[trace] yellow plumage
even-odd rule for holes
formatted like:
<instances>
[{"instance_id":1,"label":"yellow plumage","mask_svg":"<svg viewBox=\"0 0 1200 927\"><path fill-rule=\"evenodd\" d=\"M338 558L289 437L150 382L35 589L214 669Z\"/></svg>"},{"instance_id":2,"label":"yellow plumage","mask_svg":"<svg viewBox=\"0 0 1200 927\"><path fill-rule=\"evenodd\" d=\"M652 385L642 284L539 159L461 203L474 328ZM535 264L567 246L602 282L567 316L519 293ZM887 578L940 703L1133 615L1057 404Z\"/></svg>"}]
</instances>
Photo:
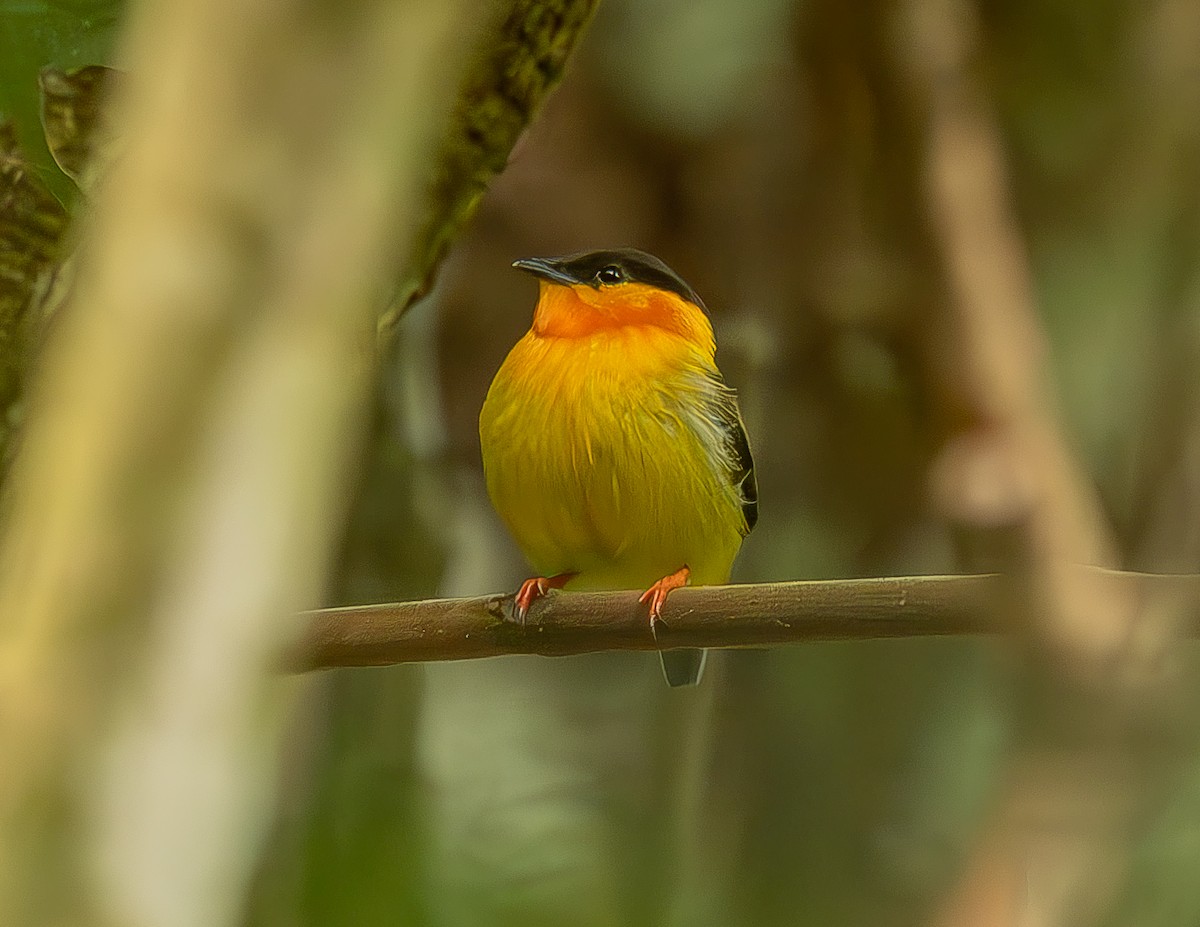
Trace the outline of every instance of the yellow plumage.
<instances>
[{"instance_id":1,"label":"yellow plumage","mask_svg":"<svg viewBox=\"0 0 1200 927\"><path fill-rule=\"evenodd\" d=\"M754 485L748 450L732 392L725 387L715 364L712 328L698 303L662 288L629 281L639 267L628 257L639 252L606 252L608 265L594 253L548 266L619 267L627 278L617 284L571 283L582 271L563 272L563 280L544 279L534 326L514 347L495 376L480 415L480 434L487 488L497 510L532 566L544 576L573 573L568 589L646 588L686 565L696 585L725 583L745 533L753 525Z\"/></svg>"}]
</instances>

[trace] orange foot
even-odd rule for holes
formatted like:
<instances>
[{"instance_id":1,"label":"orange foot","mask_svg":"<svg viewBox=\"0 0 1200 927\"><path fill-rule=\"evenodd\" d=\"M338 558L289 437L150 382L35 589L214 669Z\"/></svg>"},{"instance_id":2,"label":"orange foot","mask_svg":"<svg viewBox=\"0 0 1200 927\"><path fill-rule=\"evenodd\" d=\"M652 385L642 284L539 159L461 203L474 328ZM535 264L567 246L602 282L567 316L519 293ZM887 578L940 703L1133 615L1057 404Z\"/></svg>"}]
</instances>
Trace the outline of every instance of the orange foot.
<instances>
[{"instance_id":1,"label":"orange foot","mask_svg":"<svg viewBox=\"0 0 1200 927\"><path fill-rule=\"evenodd\" d=\"M685 564L679 570L662 578L642 594L638 602L644 604L649 602L649 616L651 632L654 632L656 623L661 622L661 609L671 591L686 586L690 579L690 568Z\"/></svg>"},{"instance_id":2,"label":"orange foot","mask_svg":"<svg viewBox=\"0 0 1200 927\"><path fill-rule=\"evenodd\" d=\"M552 589L560 589L576 576L576 572L568 572L549 577L536 577L525 580L514 599L514 614L517 621L523 625L530 607L535 600L545 595Z\"/></svg>"}]
</instances>

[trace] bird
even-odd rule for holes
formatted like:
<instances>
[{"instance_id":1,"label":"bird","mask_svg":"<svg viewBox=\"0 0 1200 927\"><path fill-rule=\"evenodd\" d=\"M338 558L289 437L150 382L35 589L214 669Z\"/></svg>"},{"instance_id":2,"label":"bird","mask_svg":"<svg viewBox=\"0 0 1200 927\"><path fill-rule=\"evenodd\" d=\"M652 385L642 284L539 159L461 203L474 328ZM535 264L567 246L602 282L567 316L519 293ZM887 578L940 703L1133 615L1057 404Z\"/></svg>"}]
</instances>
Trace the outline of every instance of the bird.
<instances>
[{"instance_id":1,"label":"bird","mask_svg":"<svg viewBox=\"0 0 1200 927\"><path fill-rule=\"evenodd\" d=\"M538 278L539 292L530 329L513 347L492 380L480 413L479 430L485 482L494 507L537 576L526 580L514 597L514 613L521 622L534 600L557 588L588 590L640 589L654 637L668 594L685 585L714 585L728 582L735 558L758 517L758 491L753 459L735 391L727 386L715 362L715 336L704 303L692 287L657 257L631 247L514 261L513 266ZM671 686L697 685L703 672L705 653L694 649L659 650L665 678Z\"/></svg>"}]
</instances>

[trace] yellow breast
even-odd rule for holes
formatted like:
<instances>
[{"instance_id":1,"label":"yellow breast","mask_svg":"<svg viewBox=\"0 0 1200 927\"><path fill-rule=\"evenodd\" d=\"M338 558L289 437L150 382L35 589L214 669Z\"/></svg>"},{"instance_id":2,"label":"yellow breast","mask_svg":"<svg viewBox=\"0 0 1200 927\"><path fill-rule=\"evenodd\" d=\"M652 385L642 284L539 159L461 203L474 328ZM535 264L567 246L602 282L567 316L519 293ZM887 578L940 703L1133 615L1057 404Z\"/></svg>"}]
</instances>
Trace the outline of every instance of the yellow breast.
<instances>
[{"instance_id":1,"label":"yellow breast","mask_svg":"<svg viewBox=\"0 0 1200 927\"><path fill-rule=\"evenodd\" d=\"M694 425L694 411L713 367L712 346L654 326L613 326L571 337L546 336L531 330L513 349L496 376L481 412L480 433L486 479L492 501L534 569L543 575L578 572L573 588L643 588L687 563L697 584L725 583L740 544L744 528L740 496L718 465L712 437Z\"/></svg>"}]
</instances>

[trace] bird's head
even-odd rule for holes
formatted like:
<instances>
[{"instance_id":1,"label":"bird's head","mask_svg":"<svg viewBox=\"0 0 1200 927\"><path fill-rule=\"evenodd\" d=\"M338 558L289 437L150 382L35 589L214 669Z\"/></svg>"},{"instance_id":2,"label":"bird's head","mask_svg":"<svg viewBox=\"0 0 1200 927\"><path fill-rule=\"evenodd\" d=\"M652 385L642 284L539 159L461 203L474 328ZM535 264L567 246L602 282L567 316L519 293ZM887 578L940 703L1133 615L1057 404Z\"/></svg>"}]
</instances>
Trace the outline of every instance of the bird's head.
<instances>
[{"instance_id":1,"label":"bird's head","mask_svg":"<svg viewBox=\"0 0 1200 927\"><path fill-rule=\"evenodd\" d=\"M583 252L556 258L533 258L518 260L512 265L539 277L540 293L532 327L536 333L554 337L585 337L601 331L631 326L658 328L702 344L712 344L712 330L700 298L687 283L657 257L631 248Z\"/></svg>"}]
</instances>

